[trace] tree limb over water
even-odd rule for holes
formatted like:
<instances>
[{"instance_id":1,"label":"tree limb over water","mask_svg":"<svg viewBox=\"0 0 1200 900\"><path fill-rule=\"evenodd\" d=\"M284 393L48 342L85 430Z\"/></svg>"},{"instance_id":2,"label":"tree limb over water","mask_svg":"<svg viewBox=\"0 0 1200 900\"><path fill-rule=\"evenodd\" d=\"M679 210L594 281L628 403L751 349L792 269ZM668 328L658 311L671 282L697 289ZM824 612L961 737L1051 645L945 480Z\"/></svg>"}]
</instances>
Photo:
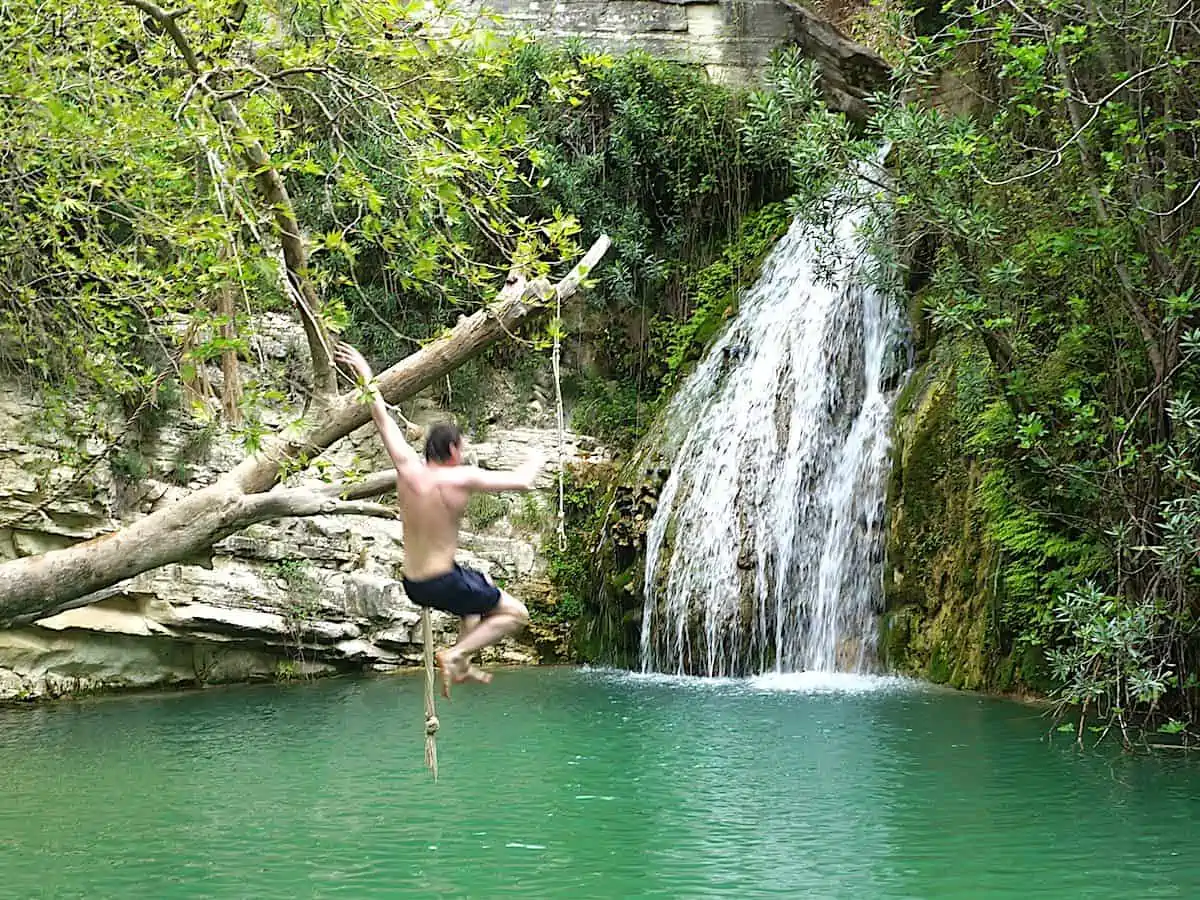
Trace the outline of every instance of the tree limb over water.
<instances>
[{"instance_id":1,"label":"tree limb over water","mask_svg":"<svg viewBox=\"0 0 1200 900\"><path fill-rule=\"evenodd\" d=\"M192 43L179 22L186 10L168 11L149 0L121 0L144 15L151 42L171 41L168 55L183 60L171 76L186 80L180 114L193 98L200 98L226 146L235 147L274 229L269 236L283 253L283 289L304 326L311 363L311 388L303 418L261 441L254 452L216 481L154 511L120 530L61 549L0 564L0 627L40 618L47 612L95 599L94 594L163 564L206 558L215 542L258 522L287 517L326 514L391 515L389 508L370 501L391 489L392 473L377 473L362 481L306 488L284 487L279 483L346 435L370 421L370 413L357 389L339 393L332 358L332 340L319 290L310 271L305 232L284 178L285 167L270 155L263 140L248 123L252 112L236 105L246 95L222 92L224 71L205 58L211 47ZM416 394L513 332L519 323L555 297L567 298L580 290L588 273L606 253L610 240L602 236L568 275L555 286L543 278L511 281L491 303L378 375L378 386L385 400L393 405ZM208 151L201 132L199 152Z\"/></svg>"},{"instance_id":2,"label":"tree limb over water","mask_svg":"<svg viewBox=\"0 0 1200 900\"><path fill-rule=\"evenodd\" d=\"M118 531L61 549L0 564L0 625L6 626L62 607L69 602L156 567L200 555L218 541L257 522L284 517L339 513L369 514L378 510L349 502L384 492L391 473L377 473L359 484L332 485L318 490L275 489L284 465L306 454L309 459L370 420L370 411L356 389L331 398L316 421L277 433L259 450L212 484L164 507ZM564 299L578 293L588 272L601 260L610 245L607 237L601 237L568 275L554 286L544 279L507 285L492 304L458 322L449 332L379 374L377 380L381 395L391 405L407 399L507 336L519 322L557 295Z\"/></svg>"}]
</instances>

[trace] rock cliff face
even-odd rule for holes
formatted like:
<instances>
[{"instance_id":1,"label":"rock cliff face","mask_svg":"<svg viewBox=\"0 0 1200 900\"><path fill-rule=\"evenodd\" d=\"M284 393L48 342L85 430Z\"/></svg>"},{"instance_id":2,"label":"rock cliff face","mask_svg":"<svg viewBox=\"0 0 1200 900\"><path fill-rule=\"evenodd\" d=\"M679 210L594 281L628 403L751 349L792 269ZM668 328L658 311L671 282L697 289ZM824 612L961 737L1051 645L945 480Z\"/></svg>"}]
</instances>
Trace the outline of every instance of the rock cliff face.
<instances>
[{"instance_id":1,"label":"rock cliff face","mask_svg":"<svg viewBox=\"0 0 1200 900\"><path fill-rule=\"evenodd\" d=\"M937 342L918 363L896 405L892 469L888 495L889 526L886 539L885 602L880 647L884 663L891 670L964 689L1042 696L1052 688L1041 653L1031 648L1019 649L1001 626L1001 552L989 533L987 514L978 492L988 463L969 452L961 420L963 395L980 379L979 369L985 365L977 349L949 339Z\"/></svg>"},{"instance_id":2,"label":"rock cliff face","mask_svg":"<svg viewBox=\"0 0 1200 900\"><path fill-rule=\"evenodd\" d=\"M774 50L795 43L821 67L823 91L830 105L859 119L865 115L865 98L887 80L887 66L873 51L848 39L836 26L793 0L531 0L457 0L456 8L475 15L486 11L500 17L496 27L509 32L530 32L543 39L579 38L590 45L616 52L637 48L666 59L704 67L712 79L725 83L749 83L764 68Z\"/></svg>"},{"instance_id":3,"label":"rock cliff face","mask_svg":"<svg viewBox=\"0 0 1200 900\"><path fill-rule=\"evenodd\" d=\"M65 696L91 691L286 678L364 669L381 670L420 663L422 650L418 608L405 597L398 575L403 558L403 529L398 521L358 516L320 516L262 523L216 544L212 559L168 566L140 575L95 596L91 604L0 633L0 701ZM39 553L107 532L194 487L207 483L241 454L228 435L200 431L178 421L165 425L143 447L145 472L132 479L113 453L85 470L47 468L46 462L63 437L36 426L39 398L9 386L0 388L0 559ZM515 502L489 497L490 505L469 508L460 558L518 596L535 601L551 592L538 551L541 532L553 520L555 475L547 469L539 489ZM492 428L486 441L467 442L468 456L490 469L514 466L535 446L551 459L558 457L558 432L550 428ZM389 464L372 426L366 426L336 445L327 456L328 464L368 471ZM286 366L304 347L298 328L282 319L268 325L257 347L266 363ZM495 662L535 662L540 655L537 646L509 640L484 659ZM576 464L603 457L593 441L567 434L567 453ZM427 397L405 412L418 423L439 413ZM435 613L436 640L452 639L457 620ZM264 418L274 425L288 412L264 410Z\"/></svg>"},{"instance_id":4,"label":"rock cliff face","mask_svg":"<svg viewBox=\"0 0 1200 900\"><path fill-rule=\"evenodd\" d=\"M884 583L886 598L881 650L889 669L968 689L992 687L996 680L989 661L989 624L994 618L996 550L985 535L976 496L980 473L966 454L956 420L957 375L948 346L940 346L933 359L915 369L897 403L894 434L893 461L888 497L889 523Z\"/></svg>"}]
</instances>

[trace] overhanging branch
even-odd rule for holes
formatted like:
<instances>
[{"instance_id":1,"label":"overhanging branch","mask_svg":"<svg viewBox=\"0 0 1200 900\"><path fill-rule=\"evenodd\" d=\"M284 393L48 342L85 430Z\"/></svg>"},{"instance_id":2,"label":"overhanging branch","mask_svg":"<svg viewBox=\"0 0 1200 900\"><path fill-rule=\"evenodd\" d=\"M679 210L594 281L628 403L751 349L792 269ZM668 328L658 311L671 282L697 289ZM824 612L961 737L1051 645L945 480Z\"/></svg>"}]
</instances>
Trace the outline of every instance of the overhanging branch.
<instances>
[{"instance_id":1,"label":"overhanging branch","mask_svg":"<svg viewBox=\"0 0 1200 900\"><path fill-rule=\"evenodd\" d=\"M247 525L272 519L342 514L360 515L393 519L397 517L396 507L360 500L343 500L321 492L303 488L293 488L252 495L246 498L241 516Z\"/></svg>"},{"instance_id":2,"label":"overhanging branch","mask_svg":"<svg viewBox=\"0 0 1200 900\"><path fill-rule=\"evenodd\" d=\"M294 515L305 510L392 515L390 507L357 501L386 493L393 482L391 473L378 472L355 484L271 491L279 477L281 464L306 451L322 451L369 420L370 412L356 391L334 398L321 414L320 421L299 433L276 436L260 452L248 458L210 486L192 492L117 531L66 548L0 563L0 627L37 619L144 572L171 563L202 558L217 541L263 519ZM603 236L565 279L553 287L546 281L509 284L494 303L461 321L451 331L384 372L380 379L382 393L393 403L409 397L506 336L525 315L544 306L556 290L562 298L574 295L610 244Z\"/></svg>"},{"instance_id":3,"label":"overhanging branch","mask_svg":"<svg viewBox=\"0 0 1200 900\"><path fill-rule=\"evenodd\" d=\"M476 356L497 341L511 335L517 324L530 313L543 308L558 293L563 300L575 295L612 243L606 235L600 237L566 277L553 286L543 279L506 285L494 302L470 316L464 317L448 332L379 374L376 383L385 401L394 404L410 397ZM357 391L349 391L330 401L317 422L306 429L265 442L263 449L237 466L229 475L246 494L269 491L277 481L281 464L304 453L314 456L371 419L370 410Z\"/></svg>"}]
</instances>

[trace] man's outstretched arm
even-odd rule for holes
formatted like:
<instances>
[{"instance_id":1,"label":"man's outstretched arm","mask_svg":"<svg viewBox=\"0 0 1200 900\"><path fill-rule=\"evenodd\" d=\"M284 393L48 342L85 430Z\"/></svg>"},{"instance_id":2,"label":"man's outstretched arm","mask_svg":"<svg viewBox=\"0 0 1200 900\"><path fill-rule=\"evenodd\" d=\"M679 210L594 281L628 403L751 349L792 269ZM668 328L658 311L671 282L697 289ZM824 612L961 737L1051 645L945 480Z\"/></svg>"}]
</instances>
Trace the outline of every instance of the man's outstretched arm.
<instances>
[{"instance_id":1,"label":"man's outstretched arm","mask_svg":"<svg viewBox=\"0 0 1200 900\"><path fill-rule=\"evenodd\" d=\"M544 464L544 458L539 454L533 454L519 467L512 470L490 470L472 466L458 466L440 473L442 477L470 490L480 492L526 491L532 490Z\"/></svg>"},{"instance_id":2,"label":"man's outstretched arm","mask_svg":"<svg viewBox=\"0 0 1200 900\"><path fill-rule=\"evenodd\" d=\"M382 441L399 475L406 478L414 477L421 469L419 457L405 439L399 427L390 414L373 380L373 374L368 363L358 350L344 342L339 344L334 358L350 367L361 379L370 395L372 416Z\"/></svg>"}]
</instances>

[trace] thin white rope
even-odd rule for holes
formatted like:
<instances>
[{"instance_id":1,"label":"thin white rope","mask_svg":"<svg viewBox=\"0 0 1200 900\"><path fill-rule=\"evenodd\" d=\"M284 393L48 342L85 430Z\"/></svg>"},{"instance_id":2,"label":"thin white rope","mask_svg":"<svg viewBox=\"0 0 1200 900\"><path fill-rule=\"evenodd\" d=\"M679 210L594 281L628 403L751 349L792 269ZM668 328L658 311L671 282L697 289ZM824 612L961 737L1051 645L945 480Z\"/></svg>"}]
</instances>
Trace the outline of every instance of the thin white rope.
<instances>
[{"instance_id":1,"label":"thin white rope","mask_svg":"<svg viewBox=\"0 0 1200 900\"><path fill-rule=\"evenodd\" d=\"M556 307L553 342L552 365L555 383L558 435L558 520L557 531L560 551L566 551L565 516L565 478L564 474L565 462L565 420L561 384L561 372L560 368L562 319L561 293L556 286L555 291Z\"/></svg>"}]
</instances>

